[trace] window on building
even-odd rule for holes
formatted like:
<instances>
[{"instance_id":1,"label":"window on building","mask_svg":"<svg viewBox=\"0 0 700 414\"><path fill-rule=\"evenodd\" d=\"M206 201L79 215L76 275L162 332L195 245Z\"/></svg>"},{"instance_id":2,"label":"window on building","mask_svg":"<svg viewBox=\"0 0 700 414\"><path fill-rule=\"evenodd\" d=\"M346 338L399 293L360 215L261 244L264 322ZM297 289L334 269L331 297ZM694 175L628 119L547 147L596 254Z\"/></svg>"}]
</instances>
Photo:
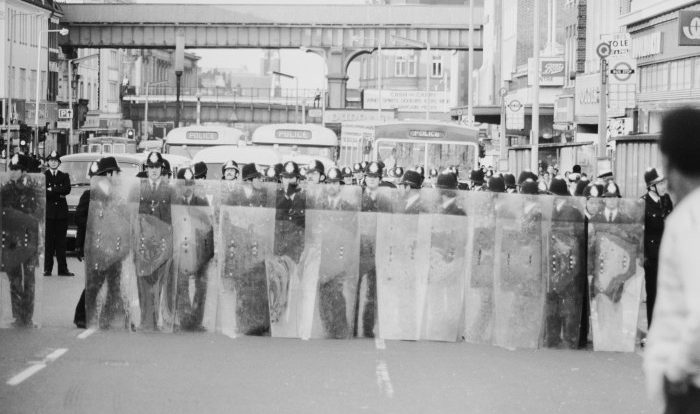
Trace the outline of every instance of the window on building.
<instances>
[{"instance_id":1,"label":"window on building","mask_svg":"<svg viewBox=\"0 0 700 414\"><path fill-rule=\"evenodd\" d=\"M407 67L408 63L406 57L402 56L397 56L395 60L395 76L398 77L403 77L407 76Z\"/></svg>"},{"instance_id":2,"label":"window on building","mask_svg":"<svg viewBox=\"0 0 700 414\"><path fill-rule=\"evenodd\" d=\"M407 57L407 76L411 77L415 77L417 73L417 55L413 54Z\"/></svg>"},{"instance_id":3,"label":"window on building","mask_svg":"<svg viewBox=\"0 0 700 414\"><path fill-rule=\"evenodd\" d=\"M109 85L109 94L107 99L110 100L115 101L113 100L118 100L119 96L119 90L118 83L116 82L110 82Z\"/></svg>"},{"instance_id":4,"label":"window on building","mask_svg":"<svg viewBox=\"0 0 700 414\"><path fill-rule=\"evenodd\" d=\"M26 86L27 78L26 69L24 68L20 68L19 73L20 76L17 96L21 97L23 96L26 100L28 95L28 94Z\"/></svg>"},{"instance_id":5,"label":"window on building","mask_svg":"<svg viewBox=\"0 0 700 414\"><path fill-rule=\"evenodd\" d=\"M431 76L433 77L437 77L441 78L443 75L443 67L442 56L438 55L433 55L431 58Z\"/></svg>"}]
</instances>

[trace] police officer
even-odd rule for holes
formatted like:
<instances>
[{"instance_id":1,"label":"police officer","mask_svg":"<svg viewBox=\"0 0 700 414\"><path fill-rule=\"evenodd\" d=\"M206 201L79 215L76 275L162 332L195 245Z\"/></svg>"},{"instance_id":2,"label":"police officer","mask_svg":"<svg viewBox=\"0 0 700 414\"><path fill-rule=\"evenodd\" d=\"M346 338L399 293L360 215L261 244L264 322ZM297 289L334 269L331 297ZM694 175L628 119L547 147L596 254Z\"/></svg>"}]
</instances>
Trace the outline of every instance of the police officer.
<instances>
[{"instance_id":1,"label":"police officer","mask_svg":"<svg viewBox=\"0 0 700 414\"><path fill-rule=\"evenodd\" d=\"M207 178L208 168L206 164L202 161L196 163L192 166L193 178L197 180L201 179L205 179Z\"/></svg>"},{"instance_id":2,"label":"police officer","mask_svg":"<svg viewBox=\"0 0 700 414\"><path fill-rule=\"evenodd\" d=\"M52 151L46 159L49 169L44 173L46 178L46 233L44 267L44 276L51 276L54 254L58 265L58 276L75 276L68 269L66 261L66 236L68 224L68 208L66 197L71 191L70 175L58 170L60 158L56 151Z\"/></svg>"},{"instance_id":3,"label":"police officer","mask_svg":"<svg viewBox=\"0 0 700 414\"><path fill-rule=\"evenodd\" d=\"M344 182L348 185L354 185L355 183L354 181L352 168L346 166L341 169L341 170Z\"/></svg>"},{"instance_id":4,"label":"police officer","mask_svg":"<svg viewBox=\"0 0 700 414\"><path fill-rule=\"evenodd\" d=\"M161 300L165 299L171 315L173 314L172 303L168 303L167 299L175 286L170 275L170 269L172 261L172 214L171 210L172 190L163 174L165 160L159 152L150 152L147 158L146 164L148 178L141 180L138 212L141 225L139 231L139 237L142 241L149 242L144 248L138 242L134 249L134 255L137 262L138 291L141 310L141 328L146 329L158 329L162 314L161 309ZM150 248L156 251L145 251Z\"/></svg>"},{"instance_id":5,"label":"police officer","mask_svg":"<svg viewBox=\"0 0 700 414\"><path fill-rule=\"evenodd\" d=\"M418 214L422 211L422 206L420 198L420 187L422 180L418 172L411 170L406 170L398 184L401 196L400 200L400 204L395 212L405 214Z\"/></svg>"},{"instance_id":6,"label":"police officer","mask_svg":"<svg viewBox=\"0 0 700 414\"><path fill-rule=\"evenodd\" d=\"M352 168L353 172L353 176L355 183L355 184L363 186L364 184L364 171L361 163L354 163Z\"/></svg>"},{"instance_id":7,"label":"police officer","mask_svg":"<svg viewBox=\"0 0 700 414\"><path fill-rule=\"evenodd\" d=\"M44 189L31 177L25 174L34 168L35 162L27 156L20 154L14 154L10 161L10 170L22 172L20 176L6 182L0 190L0 198L2 202L2 216L7 222L3 223L2 234L2 261L0 261L0 270L7 273L10 284L11 307L14 320L13 327L34 327L33 320L35 285L35 273L39 258L38 244L40 218L44 213L42 209L43 205L35 201Z\"/></svg>"},{"instance_id":8,"label":"police officer","mask_svg":"<svg viewBox=\"0 0 700 414\"><path fill-rule=\"evenodd\" d=\"M365 187L363 188L362 203L362 211L372 212L376 212L380 211L387 212L391 211L391 206L389 201L379 196L378 188L382 186L381 178L383 174L383 169L380 163L376 162L372 162L368 166L365 178Z\"/></svg>"},{"instance_id":9,"label":"police officer","mask_svg":"<svg viewBox=\"0 0 700 414\"><path fill-rule=\"evenodd\" d=\"M299 173L299 165L293 161L289 161L284 164L281 174L282 185L276 194L276 222L275 231L274 254L280 256L286 255L295 262L298 263L304 248L306 197L306 193L300 189L298 185Z\"/></svg>"},{"instance_id":10,"label":"police officer","mask_svg":"<svg viewBox=\"0 0 700 414\"><path fill-rule=\"evenodd\" d=\"M228 160L227 162L223 164L221 169L222 171L222 180L233 181L237 180L239 172L239 167L236 162L232 160Z\"/></svg>"},{"instance_id":11,"label":"police officer","mask_svg":"<svg viewBox=\"0 0 700 414\"><path fill-rule=\"evenodd\" d=\"M645 171L644 177L647 188L647 192L641 197L645 203L644 251L645 284L647 297L646 302L647 316L648 326L651 324L657 289L657 278L659 251L660 244L664 229L665 220L673 209L672 202L669 195L666 192L666 186L665 177L659 175L655 168L650 168Z\"/></svg>"},{"instance_id":12,"label":"police officer","mask_svg":"<svg viewBox=\"0 0 700 414\"><path fill-rule=\"evenodd\" d=\"M470 191L485 191L484 184L485 177L483 169L475 169L470 172Z\"/></svg>"},{"instance_id":13,"label":"police officer","mask_svg":"<svg viewBox=\"0 0 700 414\"><path fill-rule=\"evenodd\" d=\"M501 193L505 193L506 191L505 181L503 177L499 175L495 175L488 180L487 189L490 192Z\"/></svg>"},{"instance_id":14,"label":"police officer","mask_svg":"<svg viewBox=\"0 0 700 414\"><path fill-rule=\"evenodd\" d=\"M242 168L241 175L242 181L241 185L235 187L226 204L231 205L249 207L268 207L268 201L267 192L260 185L261 175L257 169L255 164L251 163L249 164L244 164Z\"/></svg>"},{"instance_id":15,"label":"police officer","mask_svg":"<svg viewBox=\"0 0 700 414\"><path fill-rule=\"evenodd\" d=\"M441 202L438 208L438 213L441 214L465 216L466 212L462 208L457 205L457 195L458 183L455 175L447 171L437 175L436 188L440 189L440 194Z\"/></svg>"},{"instance_id":16,"label":"police officer","mask_svg":"<svg viewBox=\"0 0 700 414\"><path fill-rule=\"evenodd\" d=\"M323 193L326 195L326 199L321 200L320 207L325 210L349 210L352 208L352 204L345 200L341 197L341 186L344 184L341 170L332 166L328 171L327 175L325 179L326 188Z\"/></svg>"},{"instance_id":17,"label":"police officer","mask_svg":"<svg viewBox=\"0 0 700 414\"><path fill-rule=\"evenodd\" d=\"M308 167L306 171L306 176L309 183L314 184L318 184L324 182L326 178L325 172L325 168L322 162L318 160L314 160L313 164Z\"/></svg>"},{"instance_id":18,"label":"police officer","mask_svg":"<svg viewBox=\"0 0 700 414\"><path fill-rule=\"evenodd\" d=\"M517 187L515 178L514 174L510 173L504 173L503 176L504 184L506 189L506 193L517 193Z\"/></svg>"},{"instance_id":19,"label":"police officer","mask_svg":"<svg viewBox=\"0 0 700 414\"><path fill-rule=\"evenodd\" d=\"M429 169L428 177L424 180L423 185L423 187L428 188L435 188L436 184L436 181L439 174L438 170L434 168Z\"/></svg>"}]
</instances>

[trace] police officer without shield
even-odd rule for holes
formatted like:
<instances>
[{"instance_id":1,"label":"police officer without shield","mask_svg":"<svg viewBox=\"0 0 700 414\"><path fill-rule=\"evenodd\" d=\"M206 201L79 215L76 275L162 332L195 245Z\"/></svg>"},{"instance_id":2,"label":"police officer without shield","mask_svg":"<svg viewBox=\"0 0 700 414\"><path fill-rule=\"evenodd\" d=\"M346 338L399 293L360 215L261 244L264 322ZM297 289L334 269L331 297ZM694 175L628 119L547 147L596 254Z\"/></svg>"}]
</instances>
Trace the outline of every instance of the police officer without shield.
<instances>
[{"instance_id":1,"label":"police officer without shield","mask_svg":"<svg viewBox=\"0 0 700 414\"><path fill-rule=\"evenodd\" d=\"M664 228L665 218L673 211L672 201L666 191L665 177L659 175L655 168L650 168L645 171L644 177L648 192L641 197L645 203L644 251L645 284L647 297L646 302L647 316L648 326L650 326L656 297L659 250Z\"/></svg>"},{"instance_id":2,"label":"police officer without shield","mask_svg":"<svg viewBox=\"0 0 700 414\"><path fill-rule=\"evenodd\" d=\"M228 160L222 167L222 180L233 181L237 180L238 175L239 171L239 167L237 163L232 160Z\"/></svg>"},{"instance_id":3,"label":"police officer without shield","mask_svg":"<svg viewBox=\"0 0 700 414\"><path fill-rule=\"evenodd\" d=\"M51 276L53 265L53 258L55 254L58 265L58 276L74 276L74 274L68 270L66 260L66 236L68 224L68 209L66 197L71 191L71 185L69 175L58 170L60 163L60 157L56 151L52 151L46 159L49 169L45 171L46 183L46 234L44 268L44 276Z\"/></svg>"}]
</instances>

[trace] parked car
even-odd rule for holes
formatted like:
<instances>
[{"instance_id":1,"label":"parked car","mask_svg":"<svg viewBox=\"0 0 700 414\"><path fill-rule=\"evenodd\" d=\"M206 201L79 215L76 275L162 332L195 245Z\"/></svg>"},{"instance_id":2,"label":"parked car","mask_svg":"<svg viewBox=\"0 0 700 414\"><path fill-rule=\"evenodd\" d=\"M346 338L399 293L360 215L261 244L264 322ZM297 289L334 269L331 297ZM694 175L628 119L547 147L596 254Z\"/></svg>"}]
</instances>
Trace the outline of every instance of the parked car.
<instances>
[{"instance_id":1,"label":"parked car","mask_svg":"<svg viewBox=\"0 0 700 414\"><path fill-rule=\"evenodd\" d=\"M84 191L88 189L90 185L90 179L88 173L89 168L92 163L107 155L113 156L117 161L122 171L121 175L128 176L134 176L140 171L144 156L141 154L111 154L89 153L79 153L62 156L59 170L69 174L71 183L71 193L66 197L69 211L67 239L67 251L71 252L75 250L75 241L77 233L77 227L75 223L75 211L80 198Z\"/></svg>"}]
</instances>

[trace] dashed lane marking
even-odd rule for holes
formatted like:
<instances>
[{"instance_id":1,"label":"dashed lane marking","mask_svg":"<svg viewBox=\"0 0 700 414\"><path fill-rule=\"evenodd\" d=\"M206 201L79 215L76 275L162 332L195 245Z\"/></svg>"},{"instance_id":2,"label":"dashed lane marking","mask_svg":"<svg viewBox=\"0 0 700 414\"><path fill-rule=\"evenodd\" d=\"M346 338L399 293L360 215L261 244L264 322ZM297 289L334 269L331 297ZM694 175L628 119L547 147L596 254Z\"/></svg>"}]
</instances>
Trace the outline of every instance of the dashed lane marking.
<instances>
[{"instance_id":1,"label":"dashed lane marking","mask_svg":"<svg viewBox=\"0 0 700 414\"><path fill-rule=\"evenodd\" d=\"M91 328L86 330L77 336L78 339L85 339L97 331L93 328Z\"/></svg>"},{"instance_id":2,"label":"dashed lane marking","mask_svg":"<svg viewBox=\"0 0 700 414\"><path fill-rule=\"evenodd\" d=\"M381 350L385 350L386 348L386 344L384 339L380 338L375 338L375 345L376 349Z\"/></svg>"},{"instance_id":3,"label":"dashed lane marking","mask_svg":"<svg viewBox=\"0 0 700 414\"><path fill-rule=\"evenodd\" d=\"M65 348L60 348L55 350L42 359L42 361L30 363L33 364L18 374L9 379L6 383L11 386L16 386L18 385L38 372L47 367L48 363L55 361L63 355L69 350Z\"/></svg>"},{"instance_id":4,"label":"dashed lane marking","mask_svg":"<svg viewBox=\"0 0 700 414\"><path fill-rule=\"evenodd\" d=\"M391 382L387 365L384 360L378 360L376 370L377 384L381 392L389 398L393 398L394 392L393 386Z\"/></svg>"}]
</instances>

